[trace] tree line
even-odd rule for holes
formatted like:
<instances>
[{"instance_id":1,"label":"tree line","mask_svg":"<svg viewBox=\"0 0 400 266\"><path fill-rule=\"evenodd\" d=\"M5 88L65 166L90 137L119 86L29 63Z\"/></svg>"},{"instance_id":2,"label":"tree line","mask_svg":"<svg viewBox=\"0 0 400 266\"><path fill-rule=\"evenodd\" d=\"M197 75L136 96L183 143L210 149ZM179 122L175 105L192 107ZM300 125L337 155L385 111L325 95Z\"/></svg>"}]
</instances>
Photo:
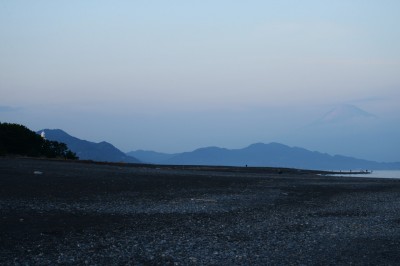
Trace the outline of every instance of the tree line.
<instances>
[{"instance_id":1,"label":"tree line","mask_svg":"<svg viewBox=\"0 0 400 266\"><path fill-rule=\"evenodd\" d=\"M67 159L78 159L77 155L69 149L65 143L47 140L43 138L35 132L20 124L8 123L0 123L0 155L19 155L35 157L60 158Z\"/></svg>"}]
</instances>

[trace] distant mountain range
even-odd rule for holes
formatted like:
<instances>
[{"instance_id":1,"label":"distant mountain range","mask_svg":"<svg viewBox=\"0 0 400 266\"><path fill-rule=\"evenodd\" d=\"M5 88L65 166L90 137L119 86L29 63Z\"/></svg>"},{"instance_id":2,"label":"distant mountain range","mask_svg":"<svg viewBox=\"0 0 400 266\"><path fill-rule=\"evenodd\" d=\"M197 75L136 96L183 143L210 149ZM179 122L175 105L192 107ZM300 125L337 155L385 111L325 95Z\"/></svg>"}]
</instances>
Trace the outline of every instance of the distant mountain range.
<instances>
[{"instance_id":1,"label":"distant mountain range","mask_svg":"<svg viewBox=\"0 0 400 266\"><path fill-rule=\"evenodd\" d=\"M62 142L66 144L71 151L75 152L79 159L84 160L104 161L111 162L139 163L140 161L134 157L127 155L109 143L104 141L99 143L96 143L84 140L74 137L59 129L44 129L37 132L38 134L45 133L46 139L51 140Z\"/></svg>"},{"instance_id":2,"label":"distant mountain range","mask_svg":"<svg viewBox=\"0 0 400 266\"><path fill-rule=\"evenodd\" d=\"M200 165L243 166L281 167L307 169L324 170L348 170L352 169L357 170L400 170L400 162L387 163L365 160L339 155L331 155L324 153L312 151L303 148L295 147L291 147L278 143L257 143L241 149L228 149L216 147L209 147L197 149L191 152L187 152L172 154L140 150L124 153L109 143L105 142L96 143L76 138L59 129L45 129L37 132L38 134L45 133L45 137L49 140L53 140L65 143L71 151L75 152L80 159L87 160L115 162L164 164L181 165Z\"/></svg>"},{"instance_id":3,"label":"distant mountain range","mask_svg":"<svg viewBox=\"0 0 400 266\"><path fill-rule=\"evenodd\" d=\"M315 124L324 124L341 123L350 121L354 122L354 120L366 119L371 118L376 118L376 116L365 111L361 109L356 106L347 104L343 104L336 107L327 113L314 123Z\"/></svg>"},{"instance_id":4,"label":"distant mountain range","mask_svg":"<svg viewBox=\"0 0 400 266\"><path fill-rule=\"evenodd\" d=\"M140 161L147 163L155 163L153 164L161 163L161 164L166 162L167 160L171 159L177 155L179 154L170 154L157 152L153 151L137 150L138 151L133 151L126 153L128 155L136 158L140 158Z\"/></svg>"},{"instance_id":5,"label":"distant mountain range","mask_svg":"<svg viewBox=\"0 0 400 266\"><path fill-rule=\"evenodd\" d=\"M213 165L236 166L258 166L281 167L309 169L334 170L348 170L352 169L357 170L363 169L374 170L389 170L400 169L400 162L392 163L382 163L338 155L333 156L325 153L313 152L302 148L292 147L277 143L263 144L265 143L257 143L242 149L227 149L216 147L212 147L202 148L189 152L173 154L160 153L152 151L146 151L140 150L126 153L133 156L146 163L186 165Z\"/></svg>"}]
</instances>

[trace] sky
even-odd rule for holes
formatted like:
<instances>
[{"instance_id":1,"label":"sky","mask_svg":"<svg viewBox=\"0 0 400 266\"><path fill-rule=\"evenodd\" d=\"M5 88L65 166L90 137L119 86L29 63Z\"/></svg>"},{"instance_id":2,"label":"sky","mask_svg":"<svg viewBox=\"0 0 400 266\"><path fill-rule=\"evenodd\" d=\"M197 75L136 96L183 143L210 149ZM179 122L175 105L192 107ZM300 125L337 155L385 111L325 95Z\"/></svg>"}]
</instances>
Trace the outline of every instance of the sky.
<instances>
[{"instance_id":1,"label":"sky","mask_svg":"<svg viewBox=\"0 0 400 266\"><path fill-rule=\"evenodd\" d=\"M0 1L0 121L20 123L34 130L46 128L59 128L79 138L97 142L108 141L124 152L140 149L167 152L181 152L207 146L241 148L255 142L277 142L333 154L340 154L381 161L400 161L400 61L400 0L368 0L240 1L236 0L168 1L22 1ZM350 118L330 124L315 124L328 112L344 105L352 105L374 115L369 117Z\"/></svg>"}]
</instances>

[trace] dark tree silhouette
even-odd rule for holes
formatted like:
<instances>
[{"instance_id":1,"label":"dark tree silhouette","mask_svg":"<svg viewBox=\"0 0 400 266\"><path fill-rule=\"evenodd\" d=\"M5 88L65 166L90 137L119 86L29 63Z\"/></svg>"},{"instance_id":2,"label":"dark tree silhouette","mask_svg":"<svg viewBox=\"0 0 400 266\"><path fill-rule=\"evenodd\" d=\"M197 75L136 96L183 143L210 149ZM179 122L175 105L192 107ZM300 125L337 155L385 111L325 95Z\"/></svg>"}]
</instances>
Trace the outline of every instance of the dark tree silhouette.
<instances>
[{"instance_id":1,"label":"dark tree silhouette","mask_svg":"<svg viewBox=\"0 0 400 266\"><path fill-rule=\"evenodd\" d=\"M68 149L66 144L55 141L51 141L44 139L33 131L22 125L10 123L0 123L0 155L5 155L9 154L16 155L22 155L36 157L58 158L71 159L78 159L75 153Z\"/></svg>"}]
</instances>

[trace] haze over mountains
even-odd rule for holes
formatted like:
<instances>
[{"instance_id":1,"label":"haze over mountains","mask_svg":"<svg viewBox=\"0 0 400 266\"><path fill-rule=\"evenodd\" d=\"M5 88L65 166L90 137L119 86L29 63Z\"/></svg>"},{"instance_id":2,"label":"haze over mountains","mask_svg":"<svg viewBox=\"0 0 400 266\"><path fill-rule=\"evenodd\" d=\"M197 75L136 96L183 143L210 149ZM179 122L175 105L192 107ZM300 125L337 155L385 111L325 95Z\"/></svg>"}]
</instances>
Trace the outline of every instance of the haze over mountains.
<instances>
[{"instance_id":1,"label":"haze over mountains","mask_svg":"<svg viewBox=\"0 0 400 266\"><path fill-rule=\"evenodd\" d=\"M314 150L326 152L330 154L344 154L352 157L375 161L385 161L387 162L400 161L399 146L400 148L400 138L398 138L400 131L399 121L392 114L375 112L373 105L371 103L370 108L365 109L355 105L348 104L336 105L322 113L320 109L314 109L309 112L310 116L309 122L299 122L297 127L290 128L275 138L278 142L287 144L291 146L296 146L305 147L310 150ZM313 110L315 114L312 120Z\"/></svg>"},{"instance_id":2,"label":"haze over mountains","mask_svg":"<svg viewBox=\"0 0 400 266\"><path fill-rule=\"evenodd\" d=\"M40 126L36 127L26 121L28 127L40 129L49 124L62 129L66 127L70 128L79 138L98 142L106 140L125 152L139 149L172 153L191 151L201 147L215 146L232 149L245 147L252 143L262 142L267 143L272 141L291 146L303 147L309 150L324 152L332 155L339 154L362 159L381 162L393 162L400 161L400 121L397 114L378 111L373 103L357 103L350 104L338 104L303 107L281 107L245 108L239 112L228 110L212 110L205 112L191 113L181 112L176 117L168 111L161 115L141 115L123 116L118 119L125 120L124 124L114 123L117 119L110 122L99 122L95 116L86 117L86 121L95 121L89 127L81 126L88 122L79 122L80 128L75 128L58 120L54 121L42 121ZM30 120L34 121L36 117L43 115L37 113ZM127 121L135 121L135 126L130 125ZM118 117L115 113L109 117ZM97 132L102 134L102 140Z\"/></svg>"},{"instance_id":3,"label":"haze over mountains","mask_svg":"<svg viewBox=\"0 0 400 266\"><path fill-rule=\"evenodd\" d=\"M302 148L289 146L278 143L257 143L241 149L228 149L216 147L210 147L200 148L190 152L176 153L171 154L140 150L130 152L126 154L136 157L143 162L161 164L205 165L256 166L288 167L308 169L338 170L361 169L400 169L400 163L385 163L368 160L358 159L354 157L315 152ZM292 135L291 140L296 139L293 135L297 136L299 143L305 142L311 146L328 147L333 145L338 146L338 150L369 150L374 150L374 145L383 145L375 141L370 141L368 146L364 145L365 141L361 136L367 136L371 139L376 139L373 131L381 128L378 117L354 105L348 104L336 105L327 112L308 125L300 128Z\"/></svg>"},{"instance_id":4,"label":"haze over mountains","mask_svg":"<svg viewBox=\"0 0 400 266\"><path fill-rule=\"evenodd\" d=\"M308 169L335 170L348 170L352 169L357 170L387 170L400 169L400 162L385 163L359 159L340 155L333 156L325 153L317 152L297 147L291 147L278 143L257 143L241 149L229 149L217 147L210 147L200 148L190 152L177 153L173 154L139 150L129 152L126 154L119 150L109 143L105 142L96 143L76 138L59 129L45 129L37 132L40 133L44 131L47 139L54 140L66 143L70 149L78 155L80 159L115 162L140 163L187 165L249 166L250 167L262 166L271 167L282 167Z\"/></svg>"},{"instance_id":5,"label":"haze over mountains","mask_svg":"<svg viewBox=\"0 0 400 266\"><path fill-rule=\"evenodd\" d=\"M139 160L131 156L127 155L109 143L104 141L99 143L96 143L84 140L74 137L59 129L44 129L37 132L38 133L44 132L46 139L59 141L65 143L72 151L76 153L80 160L86 160L103 161L114 162L139 163Z\"/></svg>"},{"instance_id":6,"label":"haze over mountains","mask_svg":"<svg viewBox=\"0 0 400 266\"><path fill-rule=\"evenodd\" d=\"M237 166L259 166L282 167L308 169L335 170L366 169L380 170L400 169L400 163L382 163L338 155L332 156L326 153L314 152L302 148L292 147L277 143L271 143L267 144L261 143L256 143L242 149L229 149L214 147L201 148L194 151L175 154L168 154L142 150L129 152L128 154L135 157L144 162L150 163L163 164L194 165L214 165Z\"/></svg>"},{"instance_id":7,"label":"haze over mountains","mask_svg":"<svg viewBox=\"0 0 400 266\"><path fill-rule=\"evenodd\" d=\"M320 124L330 124L345 123L350 121L352 122L356 122L353 120L359 120L363 119L376 118L376 116L372 114L367 112L356 106L348 104L344 104L336 107L331 110L321 117L321 118L314 122L314 125Z\"/></svg>"}]
</instances>

